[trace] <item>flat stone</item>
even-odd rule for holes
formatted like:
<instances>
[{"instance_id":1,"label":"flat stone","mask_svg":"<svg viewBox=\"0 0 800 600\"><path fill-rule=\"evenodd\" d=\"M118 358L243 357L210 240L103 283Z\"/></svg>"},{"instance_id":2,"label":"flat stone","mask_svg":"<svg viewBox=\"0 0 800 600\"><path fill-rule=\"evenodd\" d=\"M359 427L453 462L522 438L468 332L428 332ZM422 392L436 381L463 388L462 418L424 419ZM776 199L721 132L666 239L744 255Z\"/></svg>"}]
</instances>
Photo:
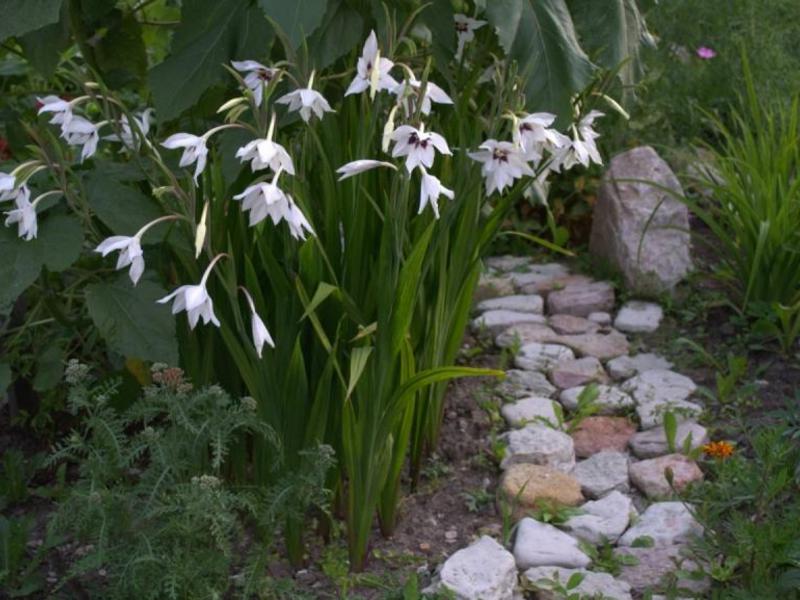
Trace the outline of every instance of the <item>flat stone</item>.
<instances>
[{"instance_id":1,"label":"flat stone","mask_svg":"<svg viewBox=\"0 0 800 600\"><path fill-rule=\"evenodd\" d=\"M552 382L558 387L562 389L570 388L594 382L602 384L608 382L608 377L605 372L601 363L595 357L583 357L585 358L565 360L560 361L551 368L549 375Z\"/></svg>"},{"instance_id":2,"label":"flat stone","mask_svg":"<svg viewBox=\"0 0 800 600\"><path fill-rule=\"evenodd\" d=\"M660 305L651 302L633 301L629 301L624 304L619 311L615 320L614 325L620 331L632 333L650 333L657 330L663 317L663 311Z\"/></svg>"},{"instance_id":3,"label":"flat stone","mask_svg":"<svg viewBox=\"0 0 800 600\"><path fill-rule=\"evenodd\" d=\"M543 523L531 518L524 518L518 524L513 551L517 566L521 570L539 566L586 567L591 563L591 559L579 549L578 541L574 538L549 524Z\"/></svg>"},{"instance_id":4,"label":"flat stone","mask_svg":"<svg viewBox=\"0 0 800 600\"><path fill-rule=\"evenodd\" d=\"M514 398L524 398L529 396L552 397L558 391L549 381L543 373L533 371L514 369L506 371L506 377L498 386L497 390L499 394Z\"/></svg>"},{"instance_id":5,"label":"flat stone","mask_svg":"<svg viewBox=\"0 0 800 600\"><path fill-rule=\"evenodd\" d=\"M481 312L500 310L525 313L542 314L544 303L542 297L538 295L510 295L501 297L484 300L479 303L476 308Z\"/></svg>"},{"instance_id":6,"label":"flat stone","mask_svg":"<svg viewBox=\"0 0 800 600\"><path fill-rule=\"evenodd\" d=\"M634 455L642 459L655 457L668 454L670 451L664 426L659 426L652 429L636 433L630 438L629 445ZM693 421L684 421L677 424L674 445L675 450L683 451L684 447L689 439L690 449L697 449L709 441L706 428Z\"/></svg>"},{"instance_id":7,"label":"flat stone","mask_svg":"<svg viewBox=\"0 0 800 600\"><path fill-rule=\"evenodd\" d=\"M637 403L637 412L643 428L649 429L663 422L664 412L671 411L681 420L685 420L702 412L702 407L694 403L685 400L696 391L696 386L692 380L675 372L666 370L650 370L639 374L621 384L621 389L631 394Z\"/></svg>"},{"instance_id":8,"label":"flat stone","mask_svg":"<svg viewBox=\"0 0 800 600\"><path fill-rule=\"evenodd\" d=\"M502 406L500 410L501 414L510 427L519 428L524 426L529 423L539 423L544 422L553 426L558 425L558 420L556 414L555 402L549 398L531 396L512 403L507 403Z\"/></svg>"},{"instance_id":9,"label":"flat stone","mask_svg":"<svg viewBox=\"0 0 800 600\"><path fill-rule=\"evenodd\" d=\"M490 310L473 319L471 326L473 331L478 332L487 329L491 335L496 335L511 326L522 323L545 323L544 317L540 315L528 312L522 312L506 310Z\"/></svg>"},{"instance_id":10,"label":"flat stone","mask_svg":"<svg viewBox=\"0 0 800 600\"><path fill-rule=\"evenodd\" d=\"M668 412L672 412L678 422L696 418L702 413L703 407L698 404L692 402L681 400L669 401L643 403L637 404L636 412L642 428L647 429L653 428L664 423L664 415Z\"/></svg>"},{"instance_id":11,"label":"flat stone","mask_svg":"<svg viewBox=\"0 0 800 600\"><path fill-rule=\"evenodd\" d=\"M489 274L481 274L474 296L476 301L480 301L484 299L514 294L514 285L510 278L506 276Z\"/></svg>"},{"instance_id":12,"label":"flat stone","mask_svg":"<svg viewBox=\"0 0 800 600\"><path fill-rule=\"evenodd\" d=\"M599 498L612 491L628 492L630 488L629 481L629 460L627 454L616 452L605 451L597 453L586 459L576 464L571 474L580 482L583 493L590 498Z\"/></svg>"},{"instance_id":13,"label":"flat stone","mask_svg":"<svg viewBox=\"0 0 800 600\"><path fill-rule=\"evenodd\" d=\"M606 312L593 312L588 315L587 319L601 326L607 326L611 325L612 321L612 317L610 313Z\"/></svg>"},{"instance_id":14,"label":"flat stone","mask_svg":"<svg viewBox=\"0 0 800 600\"><path fill-rule=\"evenodd\" d=\"M519 368L537 371L546 371L559 362L566 360L574 359L574 354L569 348L556 344L544 344L533 342L522 346L519 352L515 358L515 366Z\"/></svg>"},{"instance_id":15,"label":"flat stone","mask_svg":"<svg viewBox=\"0 0 800 600\"><path fill-rule=\"evenodd\" d=\"M643 537L651 539L655 545L667 545L688 542L693 536L702 536L703 528L694 518L689 510L683 502L676 501L652 503L640 517L621 537L618 541L618 546L632 546L636 540Z\"/></svg>"},{"instance_id":16,"label":"flat stone","mask_svg":"<svg viewBox=\"0 0 800 600\"><path fill-rule=\"evenodd\" d=\"M672 573L680 570L689 573L699 573L700 569L696 562L687 557L688 549L680 544L648 547L622 547L614 550L615 556L630 556L636 559L636 564L622 565L618 579L629 583L635 593L640 594L669 582L665 578ZM710 587L710 580L706 577L695 578L683 576L678 576L676 583L678 589L690 591L703 597ZM658 597L654 595L653 600Z\"/></svg>"},{"instance_id":17,"label":"flat stone","mask_svg":"<svg viewBox=\"0 0 800 600\"><path fill-rule=\"evenodd\" d=\"M618 491L612 491L601 499L585 503L581 507L583 513L572 517L565 522L562 527L572 535L595 545L601 545L606 542L614 544L627 528L632 516L638 516L637 512L630 497Z\"/></svg>"},{"instance_id":18,"label":"flat stone","mask_svg":"<svg viewBox=\"0 0 800 600\"><path fill-rule=\"evenodd\" d=\"M593 404L599 408L598 414L605 415L612 415L626 412L632 409L635 405L633 398L629 395L616 387L605 385L596 385L597 395ZM559 400L565 408L572 411L577 410L580 396L587 387L582 385L564 390L559 394Z\"/></svg>"},{"instance_id":19,"label":"flat stone","mask_svg":"<svg viewBox=\"0 0 800 600\"><path fill-rule=\"evenodd\" d=\"M612 378L617 379L627 379L645 371L656 370L668 370L672 368L672 363L664 358L658 355L650 353L644 353L631 356L620 356L609 361L606 365L607 371Z\"/></svg>"},{"instance_id":20,"label":"flat stone","mask_svg":"<svg viewBox=\"0 0 800 600\"><path fill-rule=\"evenodd\" d=\"M703 473L694 461L681 454L672 454L656 458L644 460L630 465L630 478L634 485L649 498L662 498L674 495L665 475L667 468L672 471L673 480L672 484L676 490L681 491L691 483L702 480Z\"/></svg>"},{"instance_id":21,"label":"flat stone","mask_svg":"<svg viewBox=\"0 0 800 600\"><path fill-rule=\"evenodd\" d=\"M571 437L562 432L542 424L529 424L522 428L506 432L502 437L507 443L504 457L501 463L501 468L505 469L514 464L525 463L547 466L565 473L571 472L575 464L574 445Z\"/></svg>"},{"instance_id":22,"label":"flat stone","mask_svg":"<svg viewBox=\"0 0 800 600\"><path fill-rule=\"evenodd\" d=\"M593 312L608 312L613 309L615 297L613 286L607 282L593 282L589 284L577 284L569 285L563 289L550 292L547 296L547 305L549 314L570 314L583 317L587 316Z\"/></svg>"},{"instance_id":23,"label":"flat stone","mask_svg":"<svg viewBox=\"0 0 800 600\"><path fill-rule=\"evenodd\" d=\"M510 273L515 286L519 289L535 284L543 284L554 279L565 277L569 275L569 271L564 265L557 263L549 263L545 264L532 264L526 267L524 271L521 268L519 272ZM525 293L531 293L526 290Z\"/></svg>"},{"instance_id":24,"label":"flat stone","mask_svg":"<svg viewBox=\"0 0 800 600\"><path fill-rule=\"evenodd\" d=\"M606 333L597 332L573 335L560 335L557 342L572 349L579 356L591 356L603 361L627 354L629 350L629 344L627 338L619 332L613 329Z\"/></svg>"},{"instance_id":25,"label":"flat stone","mask_svg":"<svg viewBox=\"0 0 800 600\"><path fill-rule=\"evenodd\" d=\"M585 318L567 314L557 314L548 317L548 324L557 334L568 335L580 334L590 332L595 332L600 327L597 323Z\"/></svg>"},{"instance_id":26,"label":"flat stone","mask_svg":"<svg viewBox=\"0 0 800 600\"><path fill-rule=\"evenodd\" d=\"M503 474L500 481L501 497L514 508L514 519L520 519L527 515L529 511L541 506L543 502L557 506L576 506L584 502L579 483L573 476L544 466L522 463L511 465Z\"/></svg>"},{"instance_id":27,"label":"flat stone","mask_svg":"<svg viewBox=\"0 0 800 600\"><path fill-rule=\"evenodd\" d=\"M459 600L513 600L517 581L517 574L514 556L493 539L487 536L483 536L471 545L456 552L445 561L438 575L437 580L426 592L433 593L437 591L447 590Z\"/></svg>"},{"instance_id":28,"label":"flat stone","mask_svg":"<svg viewBox=\"0 0 800 600\"><path fill-rule=\"evenodd\" d=\"M558 340L559 336L550 327L543 323L521 323L509 327L495 337L495 344L501 348L508 348L516 345L523 346L529 343L547 343L553 340Z\"/></svg>"},{"instance_id":29,"label":"flat stone","mask_svg":"<svg viewBox=\"0 0 800 600\"><path fill-rule=\"evenodd\" d=\"M531 257L525 256L501 255L486 258L484 262L487 267L496 271L505 272L528 268L532 263Z\"/></svg>"},{"instance_id":30,"label":"flat stone","mask_svg":"<svg viewBox=\"0 0 800 600\"><path fill-rule=\"evenodd\" d=\"M557 579L560 584L565 586L569 580L574 574L579 573L583 576L581 583L569 592L577 598L601 598L605 600L632 600L631 588L628 583L616 579L608 573L594 572L583 569L573 569L551 566L529 568L523 573L523 577L536 591L536 600L563 600L564 595L550 590L547 582Z\"/></svg>"},{"instance_id":31,"label":"flat stone","mask_svg":"<svg viewBox=\"0 0 800 600\"><path fill-rule=\"evenodd\" d=\"M572 435L576 456L583 458L591 456L599 452L606 451L624 452L631 438L636 433L636 426L628 419L624 417L590 416L582 420Z\"/></svg>"}]
</instances>

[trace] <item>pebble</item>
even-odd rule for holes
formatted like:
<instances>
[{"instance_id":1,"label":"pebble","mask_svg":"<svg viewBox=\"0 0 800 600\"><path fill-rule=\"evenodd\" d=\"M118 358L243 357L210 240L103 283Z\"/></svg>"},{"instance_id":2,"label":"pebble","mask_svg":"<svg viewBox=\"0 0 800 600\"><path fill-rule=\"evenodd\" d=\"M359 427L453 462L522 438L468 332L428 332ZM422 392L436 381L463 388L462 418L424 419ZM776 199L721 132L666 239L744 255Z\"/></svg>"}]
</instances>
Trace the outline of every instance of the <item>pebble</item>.
<instances>
[{"instance_id":1,"label":"pebble","mask_svg":"<svg viewBox=\"0 0 800 600\"><path fill-rule=\"evenodd\" d=\"M555 394L557 390L549 381L544 374L538 372L518 369L506 370L506 377L498 386L497 391L502 395L517 398L523 398L529 396L551 397Z\"/></svg>"},{"instance_id":2,"label":"pebble","mask_svg":"<svg viewBox=\"0 0 800 600\"><path fill-rule=\"evenodd\" d=\"M558 314L548 317L548 324L557 334L568 335L580 334L590 332L594 332L598 330L600 326L590 320L585 318L567 314Z\"/></svg>"},{"instance_id":3,"label":"pebble","mask_svg":"<svg viewBox=\"0 0 800 600\"><path fill-rule=\"evenodd\" d=\"M552 525L540 522L531 518L524 518L518 523L513 551L517 566L521 570L539 566L586 567L591 563L591 559L581 551L577 540L571 536L561 531Z\"/></svg>"},{"instance_id":4,"label":"pebble","mask_svg":"<svg viewBox=\"0 0 800 600\"><path fill-rule=\"evenodd\" d=\"M613 325L620 331L631 333L650 333L657 330L663 317L663 311L660 305L651 302L633 301L629 301L624 304L619 311Z\"/></svg>"},{"instance_id":5,"label":"pebble","mask_svg":"<svg viewBox=\"0 0 800 600\"><path fill-rule=\"evenodd\" d=\"M648 537L657 545L667 545L688 542L692 537L702 535L704 529L694 518L685 503L677 501L652 503L642 514L637 522L630 527L618 541L618 546L632 546L637 539L643 537Z\"/></svg>"},{"instance_id":6,"label":"pebble","mask_svg":"<svg viewBox=\"0 0 800 600\"><path fill-rule=\"evenodd\" d=\"M574 353L567 347L555 344L543 344L534 342L523 345L515 358L515 364L518 368L539 371L546 371L559 362L566 360L574 359Z\"/></svg>"},{"instance_id":7,"label":"pebble","mask_svg":"<svg viewBox=\"0 0 800 600\"><path fill-rule=\"evenodd\" d=\"M618 388L606 385L596 385L597 395L593 403L599 409L597 414L604 415L612 415L626 412L633 409L635 405L633 398L629 395ZM577 410L580 396L587 387L582 385L563 390L559 396L559 400L565 408L572 411Z\"/></svg>"},{"instance_id":8,"label":"pebble","mask_svg":"<svg viewBox=\"0 0 800 600\"><path fill-rule=\"evenodd\" d=\"M490 310L472 320L472 331L479 332L485 329L489 331L492 335L496 335L511 326L520 323L544 323L545 319L541 315L528 312L522 312L506 310Z\"/></svg>"},{"instance_id":9,"label":"pebble","mask_svg":"<svg viewBox=\"0 0 800 600\"><path fill-rule=\"evenodd\" d=\"M570 359L560 361L551 367L549 375L552 383L561 389L565 389L587 384L593 382L602 384L608 382L608 377L605 372L602 365L597 358L591 357L585 357L578 359Z\"/></svg>"},{"instance_id":10,"label":"pebble","mask_svg":"<svg viewBox=\"0 0 800 600\"><path fill-rule=\"evenodd\" d=\"M655 457L668 454L670 450L665 429L662 425L651 429L634 434L630 439L629 445L634 455L642 459ZM674 443L674 450L683 451L688 439L690 449L694 450L708 442L708 436L706 428L694 421L684 421L677 424Z\"/></svg>"},{"instance_id":11,"label":"pebble","mask_svg":"<svg viewBox=\"0 0 800 600\"><path fill-rule=\"evenodd\" d=\"M593 282L588 284L577 284L569 285L563 289L550 292L547 296L547 302L548 312L552 314L569 314L584 317L594 312L610 312L614 305L615 296L613 286L607 282Z\"/></svg>"},{"instance_id":12,"label":"pebble","mask_svg":"<svg viewBox=\"0 0 800 600\"><path fill-rule=\"evenodd\" d=\"M628 445L629 441L636 431L636 426L628 419L624 417L593 416L583 419L571 435L573 439L576 456L584 458L605 450L610 451L624 452Z\"/></svg>"},{"instance_id":13,"label":"pebble","mask_svg":"<svg viewBox=\"0 0 800 600\"><path fill-rule=\"evenodd\" d=\"M570 518L561 526L573 535L592 544L615 543L627 528L632 517L638 516L637 512L630 497L618 491L612 491L601 499L588 502L580 506L583 513Z\"/></svg>"},{"instance_id":14,"label":"pebble","mask_svg":"<svg viewBox=\"0 0 800 600\"><path fill-rule=\"evenodd\" d=\"M591 498L599 498L613 491L628 492L630 488L629 479L629 460L627 454L609 451L598 453L576 464L572 474L580 483L583 493Z\"/></svg>"},{"instance_id":15,"label":"pebble","mask_svg":"<svg viewBox=\"0 0 800 600\"><path fill-rule=\"evenodd\" d=\"M529 424L522 428L505 433L500 437L507 442L504 458L501 463L501 468L505 469L514 464L528 463L546 466L565 473L569 473L575 465L574 445L571 437L562 432L542 424Z\"/></svg>"},{"instance_id":16,"label":"pebble","mask_svg":"<svg viewBox=\"0 0 800 600\"><path fill-rule=\"evenodd\" d=\"M541 296L537 295L511 295L484 300L479 303L476 307L478 311L483 312L499 310L526 313L531 313L541 315L543 311L543 300Z\"/></svg>"},{"instance_id":17,"label":"pebble","mask_svg":"<svg viewBox=\"0 0 800 600\"><path fill-rule=\"evenodd\" d=\"M555 426L559 423L556 414L556 402L547 398L534 396L530 396L512 403L508 403L503 405L500 410L502 416L511 427L518 428L522 427L529 423L533 423L545 421Z\"/></svg>"},{"instance_id":18,"label":"pebble","mask_svg":"<svg viewBox=\"0 0 800 600\"><path fill-rule=\"evenodd\" d=\"M645 371L656 370L669 370L674 364L659 355L651 353L643 353L632 356L620 356L611 360L606 364L606 368L610 376L615 379L627 379Z\"/></svg>"},{"instance_id":19,"label":"pebble","mask_svg":"<svg viewBox=\"0 0 800 600\"><path fill-rule=\"evenodd\" d=\"M678 492L687 487L690 483L702 480L703 473L694 461L681 454L672 454L656 458L644 460L630 465L630 478L634 485L649 498L662 498L674 495L673 486ZM667 469L672 470L672 488L665 475Z\"/></svg>"}]
</instances>

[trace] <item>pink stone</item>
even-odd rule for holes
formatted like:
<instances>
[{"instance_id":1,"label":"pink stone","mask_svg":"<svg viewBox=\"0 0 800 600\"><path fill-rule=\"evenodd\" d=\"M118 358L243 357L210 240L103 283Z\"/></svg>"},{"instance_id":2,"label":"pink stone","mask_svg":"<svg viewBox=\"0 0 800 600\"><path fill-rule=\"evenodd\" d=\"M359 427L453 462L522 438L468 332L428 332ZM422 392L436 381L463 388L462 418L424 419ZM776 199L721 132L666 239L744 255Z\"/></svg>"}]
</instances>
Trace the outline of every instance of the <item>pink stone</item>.
<instances>
[{"instance_id":1,"label":"pink stone","mask_svg":"<svg viewBox=\"0 0 800 600\"><path fill-rule=\"evenodd\" d=\"M636 425L624 417L592 416L582 420L572 435L576 455L581 458L585 458L602 451L609 451L624 452L630 439L636 432Z\"/></svg>"},{"instance_id":2,"label":"pink stone","mask_svg":"<svg viewBox=\"0 0 800 600\"><path fill-rule=\"evenodd\" d=\"M549 317L548 322L551 328L559 334L572 335L598 331L599 325L585 318L567 314L558 314Z\"/></svg>"},{"instance_id":3,"label":"pink stone","mask_svg":"<svg viewBox=\"0 0 800 600\"><path fill-rule=\"evenodd\" d=\"M703 473L694 461L681 454L671 454L631 464L629 471L631 481L647 496L651 498L665 497L673 495L673 488L679 492L692 482L703 480ZM672 488L670 485L665 474L666 469L672 470Z\"/></svg>"},{"instance_id":4,"label":"pink stone","mask_svg":"<svg viewBox=\"0 0 800 600\"><path fill-rule=\"evenodd\" d=\"M568 314L585 317L594 312L609 312L613 309L615 296L613 286L607 282L594 282L587 284L581 284L569 285L561 290L553 291L547 295L548 313L553 314Z\"/></svg>"},{"instance_id":5,"label":"pink stone","mask_svg":"<svg viewBox=\"0 0 800 600\"><path fill-rule=\"evenodd\" d=\"M566 389L588 384L593 382L600 383L608 383L609 379L604 370L601 363L594 357L585 357L580 359L564 360L559 362L551 369L549 375L553 384L562 389Z\"/></svg>"}]
</instances>

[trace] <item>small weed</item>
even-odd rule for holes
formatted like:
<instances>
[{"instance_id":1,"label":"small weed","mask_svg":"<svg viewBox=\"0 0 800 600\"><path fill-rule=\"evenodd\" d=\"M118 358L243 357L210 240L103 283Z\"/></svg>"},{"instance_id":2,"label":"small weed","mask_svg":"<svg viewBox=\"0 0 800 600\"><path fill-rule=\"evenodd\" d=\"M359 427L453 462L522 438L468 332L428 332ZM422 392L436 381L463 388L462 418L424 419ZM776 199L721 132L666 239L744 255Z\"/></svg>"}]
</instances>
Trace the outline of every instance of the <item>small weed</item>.
<instances>
[{"instance_id":1,"label":"small weed","mask_svg":"<svg viewBox=\"0 0 800 600\"><path fill-rule=\"evenodd\" d=\"M470 513L478 513L490 506L495 496L492 494L484 487L471 490L462 493L467 509Z\"/></svg>"},{"instance_id":2,"label":"small weed","mask_svg":"<svg viewBox=\"0 0 800 600\"><path fill-rule=\"evenodd\" d=\"M571 518L584 513L580 508L564 506L544 499L543 500L537 500L536 507L528 511L528 515L540 522L556 525L563 524Z\"/></svg>"}]
</instances>

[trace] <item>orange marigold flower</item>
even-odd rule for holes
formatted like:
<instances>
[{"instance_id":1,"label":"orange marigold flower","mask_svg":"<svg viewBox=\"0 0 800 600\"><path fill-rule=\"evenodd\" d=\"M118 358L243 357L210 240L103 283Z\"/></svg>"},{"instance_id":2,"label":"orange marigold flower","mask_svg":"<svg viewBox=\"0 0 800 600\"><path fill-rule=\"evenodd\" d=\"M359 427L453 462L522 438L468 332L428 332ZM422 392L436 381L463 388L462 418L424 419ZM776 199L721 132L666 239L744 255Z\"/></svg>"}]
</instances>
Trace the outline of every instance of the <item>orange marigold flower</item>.
<instances>
[{"instance_id":1,"label":"orange marigold flower","mask_svg":"<svg viewBox=\"0 0 800 600\"><path fill-rule=\"evenodd\" d=\"M710 457L723 459L731 456L734 452L734 447L730 442L724 441L715 441L704 445L702 448L705 454Z\"/></svg>"}]
</instances>

